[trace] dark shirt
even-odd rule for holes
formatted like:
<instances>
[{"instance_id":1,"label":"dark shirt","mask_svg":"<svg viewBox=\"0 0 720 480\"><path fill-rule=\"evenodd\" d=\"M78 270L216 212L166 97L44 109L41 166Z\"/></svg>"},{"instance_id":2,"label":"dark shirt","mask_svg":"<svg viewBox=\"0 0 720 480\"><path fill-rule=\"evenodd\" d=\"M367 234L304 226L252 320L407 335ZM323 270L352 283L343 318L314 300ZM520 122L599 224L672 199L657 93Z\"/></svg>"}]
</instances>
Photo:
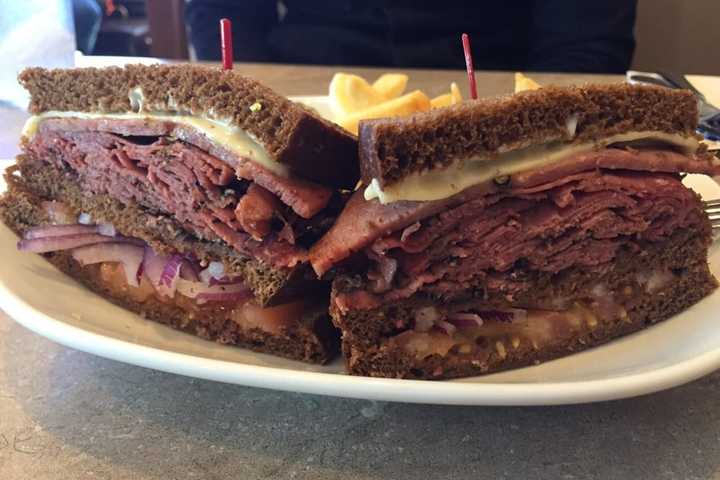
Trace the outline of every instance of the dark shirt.
<instances>
[{"instance_id":1,"label":"dark shirt","mask_svg":"<svg viewBox=\"0 0 720 480\"><path fill-rule=\"evenodd\" d=\"M333 65L364 65L394 67L465 68L459 34L465 32L470 35L475 66L479 69L498 70L599 72L624 72L629 66L634 47L633 30L637 0L535 0L494 2L445 0L441 1L356 1L284 0L279 8L276 2L265 0L191 0L185 13L191 28L191 39L199 59L218 60L220 56L218 21L224 16L232 20L235 59L239 61L263 61Z\"/></svg>"}]
</instances>

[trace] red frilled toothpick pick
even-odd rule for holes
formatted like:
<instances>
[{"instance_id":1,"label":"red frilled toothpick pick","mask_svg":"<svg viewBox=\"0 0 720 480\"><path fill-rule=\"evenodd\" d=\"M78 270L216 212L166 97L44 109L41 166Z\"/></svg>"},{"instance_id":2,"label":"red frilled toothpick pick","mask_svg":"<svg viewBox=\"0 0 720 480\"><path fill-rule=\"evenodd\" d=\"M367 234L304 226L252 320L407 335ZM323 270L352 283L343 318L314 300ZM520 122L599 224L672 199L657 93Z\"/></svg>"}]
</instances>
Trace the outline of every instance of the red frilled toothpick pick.
<instances>
[{"instance_id":1,"label":"red frilled toothpick pick","mask_svg":"<svg viewBox=\"0 0 720 480\"><path fill-rule=\"evenodd\" d=\"M465 33L463 33L461 38L463 47L466 66L471 98L473 99L477 99L477 90L475 77L471 50L469 36Z\"/></svg>"},{"instance_id":2,"label":"red frilled toothpick pick","mask_svg":"<svg viewBox=\"0 0 720 480\"><path fill-rule=\"evenodd\" d=\"M220 20L221 45L222 61L224 70L232 70L233 66L233 52L232 37L231 20L224 18Z\"/></svg>"}]
</instances>

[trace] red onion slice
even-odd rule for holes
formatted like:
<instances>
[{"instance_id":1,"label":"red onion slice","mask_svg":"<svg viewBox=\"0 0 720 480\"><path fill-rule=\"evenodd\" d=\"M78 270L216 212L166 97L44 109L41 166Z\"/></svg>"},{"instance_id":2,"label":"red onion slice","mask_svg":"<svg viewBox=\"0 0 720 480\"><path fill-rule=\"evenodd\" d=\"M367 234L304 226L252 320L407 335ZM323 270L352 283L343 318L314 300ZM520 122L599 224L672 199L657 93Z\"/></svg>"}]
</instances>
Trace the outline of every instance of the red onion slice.
<instances>
[{"instance_id":1,"label":"red onion slice","mask_svg":"<svg viewBox=\"0 0 720 480\"><path fill-rule=\"evenodd\" d=\"M170 256L167 260L163 268L159 281L160 285L166 286L174 290L174 288L176 281L179 276L181 265L182 267L183 258L179 255L175 254Z\"/></svg>"},{"instance_id":2,"label":"red onion slice","mask_svg":"<svg viewBox=\"0 0 720 480\"><path fill-rule=\"evenodd\" d=\"M195 281L200 281L199 275L200 271L199 267L196 262L189 259L185 258L182 262L180 269L180 277L186 280Z\"/></svg>"},{"instance_id":3,"label":"red onion slice","mask_svg":"<svg viewBox=\"0 0 720 480\"><path fill-rule=\"evenodd\" d=\"M225 277L224 268L224 263L217 261L212 261L205 269L199 272L199 276L200 280L209 285L213 285L216 280L221 279Z\"/></svg>"},{"instance_id":4,"label":"red onion slice","mask_svg":"<svg viewBox=\"0 0 720 480\"><path fill-rule=\"evenodd\" d=\"M164 295L171 296L173 292L171 293L168 288L163 288L161 281L162 274L168 259L167 257L158 255L147 245L144 250L144 256L142 264L142 269L144 273L158 292Z\"/></svg>"},{"instance_id":5,"label":"red onion slice","mask_svg":"<svg viewBox=\"0 0 720 480\"><path fill-rule=\"evenodd\" d=\"M206 268L202 270L201 270L199 274L199 277L200 281L206 284L209 284L213 277L210 274L209 270Z\"/></svg>"},{"instance_id":6,"label":"red onion slice","mask_svg":"<svg viewBox=\"0 0 720 480\"><path fill-rule=\"evenodd\" d=\"M27 230L23 236L24 239L32 239L73 235L98 233L98 227L94 225L68 224L61 224L57 225L44 225L31 228Z\"/></svg>"},{"instance_id":7,"label":"red onion slice","mask_svg":"<svg viewBox=\"0 0 720 480\"><path fill-rule=\"evenodd\" d=\"M457 312L449 315L447 321L459 328L472 328L479 327L483 325L483 320L480 315L473 313L465 313Z\"/></svg>"},{"instance_id":8,"label":"red onion slice","mask_svg":"<svg viewBox=\"0 0 720 480\"><path fill-rule=\"evenodd\" d=\"M97 225L97 232L103 235L113 237L117 235L117 232L115 228L112 224L108 223L102 223Z\"/></svg>"},{"instance_id":9,"label":"red onion slice","mask_svg":"<svg viewBox=\"0 0 720 480\"><path fill-rule=\"evenodd\" d=\"M40 238L26 239L20 240L17 244L18 250L36 253L44 253L65 250L98 243L115 242L126 239L120 238L109 237L98 234L77 234L75 235L53 236Z\"/></svg>"},{"instance_id":10,"label":"red onion slice","mask_svg":"<svg viewBox=\"0 0 720 480\"><path fill-rule=\"evenodd\" d=\"M177 282L177 291L181 294L187 297L196 299L200 304L209 301L241 301L253 298L252 291L246 287L243 283L209 286L201 282L193 282L180 278Z\"/></svg>"},{"instance_id":11,"label":"red onion slice","mask_svg":"<svg viewBox=\"0 0 720 480\"><path fill-rule=\"evenodd\" d=\"M435 322L434 328L439 330L449 336L453 335L457 329L455 325L446 321L442 321Z\"/></svg>"},{"instance_id":12,"label":"red onion slice","mask_svg":"<svg viewBox=\"0 0 720 480\"><path fill-rule=\"evenodd\" d=\"M73 250L72 257L83 265L87 265L105 262L118 262L122 263L128 284L135 287L139 286L139 271L143 260L144 252L143 248L133 244L116 242L118 243L101 243L80 247Z\"/></svg>"}]
</instances>

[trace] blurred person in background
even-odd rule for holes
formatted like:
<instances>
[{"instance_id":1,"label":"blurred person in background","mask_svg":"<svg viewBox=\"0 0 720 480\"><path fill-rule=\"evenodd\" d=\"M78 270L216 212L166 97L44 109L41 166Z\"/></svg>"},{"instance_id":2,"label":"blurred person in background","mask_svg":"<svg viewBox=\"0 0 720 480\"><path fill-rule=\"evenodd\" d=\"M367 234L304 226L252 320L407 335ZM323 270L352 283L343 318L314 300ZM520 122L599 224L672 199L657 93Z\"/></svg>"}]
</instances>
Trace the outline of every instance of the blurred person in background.
<instances>
[{"instance_id":1,"label":"blurred person in background","mask_svg":"<svg viewBox=\"0 0 720 480\"><path fill-rule=\"evenodd\" d=\"M232 19L235 58L239 61L341 65L364 65L390 67L465 68L460 42L460 32L467 32L471 37L474 62L477 69L570 72L624 73L629 67L635 45L633 31L637 0L580 1L576 0L528 0L497 2L445 0L441 1L321 0L285 0L278 2L267 0L190 0L185 11L192 43L199 60L219 60L218 20L224 17Z\"/></svg>"},{"instance_id":2,"label":"blurred person in background","mask_svg":"<svg viewBox=\"0 0 720 480\"><path fill-rule=\"evenodd\" d=\"M92 53L100 29L103 13L101 6L96 0L72 0L72 9L75 28L76 46L83 54L88 55Z\"/></svg>"}]
</instances>

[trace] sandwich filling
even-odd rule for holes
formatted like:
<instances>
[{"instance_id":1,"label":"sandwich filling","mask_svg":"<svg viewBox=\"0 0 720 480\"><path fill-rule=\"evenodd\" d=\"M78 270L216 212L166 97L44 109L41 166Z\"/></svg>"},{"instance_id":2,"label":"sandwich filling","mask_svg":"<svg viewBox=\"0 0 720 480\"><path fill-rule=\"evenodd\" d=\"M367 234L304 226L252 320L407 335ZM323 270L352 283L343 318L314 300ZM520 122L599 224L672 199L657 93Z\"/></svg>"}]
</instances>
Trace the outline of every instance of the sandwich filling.
<instances>
[{"instance_id":1,"label":"sandwich filling","mask_svg":"<svg viewBox=\"0 0 720 480\"><path fill-rule=\"evenodd\" d=\"M185 124L176 116L164 118L143 116L93 117L54 116L50 111L46 117L31 120L26 129L25 150L30 157L48 162L55 167L79 176L78 184L89 194L105 194L125 204L136 204L159 214L169 214L189 232L204 240L222 240L241 253L256 257L276 267L292 267L306 259L306 249L326 230L334 215L337 200L332 190L308 181L281 175L257 159L263 157L262 150L246 142L246 148L238 150L222 135L210 135L199 126L203 121L197 119Z\"/></svg>"},{"instance_id":2,"label":"sandwich filling","mask_svg":"<svg viewBox=\"0 0 720 480\"><path fill-rule=\"evenodd\" d=\"M568 144L564 142L552 142L547 144L522 148L501 152L493 158L479 157L457 160L446 168L412 173L395 183L381 187L377 179L373 179L363 192L366 200L377 199L384 204L400 201L433 201L450 197L472 186L495 179L555 164L575 155L589 152L617 144L662 144L685 153L695 153L700 145L696 138L656 131L647 132L630 132L614 135L591 142Z\"/></svg>"},{"instance_id":3,"label":"sandwich filling","mask_svg":"<svg viewBox=\"0 0 720 480\"><path fill-rule=\"evenodd\" d=\"M694 212L700 205L694 193L683 187L679 175L684 172L717 175L720 171L718 161L707 154L692 154L650 147L636 148L621 146L576 153L559 161L505 177L503 183L493 180L473 186L451 197L429 202L401 201L385 205L377 200L365 201L361 192L355 194L332 229L311 251L310 259L318 275L358 252L367 252L370 260L375 256L392 257L399 272L406 268L413 285L438 282L446 274L428 266L428 250L437 241L437 268L479 274L487 267L501 272L520 259L532 261L531 265L550 271L580 254L588 265L593 252L608 261L618 246L617 238L634 241L639 238L657 241L679 226L677 222L706 222ZM481 263L472 260L479 256L485 260ZM417 276L425 268L425 276Z\"/></svg>"},{"instance_id":4,"label":"sandwich filling","mask_svg":"<svg viewBox=\"0 0 720 480\"><path fill-rule=\"evenodd\" d=\"M213 311L215 316L221 311L223 317L246 329L257 329L272 334L281 334L299 320L303 312L303 300L269 308L260 308L253 300L254 295L241 278L226 275L220 262L203 265L192 257L178 254L161 255L140 239L119 234L112 224L95 224L87 214L78 214L64 203L56 201L43 201L39 209L48 217L48 222L28 229L18 243L18 250L39 253L67 252L89 276L96 278L99 287L106 289L116 298L127 298L138 304L154 301L174 306L193 315L201 316Z\"/></svg>"},{"instance_id":5,"label":"sandwich filling","mask_svg":"<svg viewBox=\"0 0 720 480\"><path fill-rule=\"evenodd\" d=\"M706 222L698 199L692 191L684 187L677 176L665 173L593 170L558 177L535 184L532 178L507 190L481 196L378 238L362 250L370 265L363 295L341 294L335 299L340 310L374 307L408 298L416 293L451 299L464 294L475 285L486 294L513 304L529 295L538 277L550 276L569 269L596 269L611 263L621 251L643 251L645 244L664 241L677 231L703 229ZM539 308L548 305L530 305Z\"/></svg>"},{"instance_id":6,"label":"sandwich filling","mask_svg":"<svg viewBox=\"0 0 720 480\"><path fill-rule=\"evenodd\" d=\"M275 161L269 157L264 147L250 134L226 121L187 115L159 113L135 113L131 112L119 114L57 111L49 111L33 116L26 121L22 133L26 138L32 138L38 130L40 124L48 119L63 118L85 120L96 120L99 128L112 128L112 124L116 121L124 121L129 120L143 122L168 122L185 128L174 128L174 132L180 140L189 135L186 130L191 129L202 134L210 141L223 147L234 154L248 159L281 176L289 176L287 167Z\"/></svg>"},{"instance_id":7,"label":"sandwich filling","mask_svg":"<svg viewBox=\"0 0 720 480\"><path fill-rule=\"evenodd\" d=\"M311 295L298 299L292 299L270 306L261 306L243 277L227 273L220 262L207 263L197 260L193 254L183 255L178 253L162 254L139 238L122 235L109 223L97 223L86 213L81 213L61 201L45 201L27 196L20 183L11 177L8 192L1 201L3 220L21 235L18 250L46 254L49 261L94 290L149 318L221 343L238 344L303 360L324 362L332 355L334 342L326 314L326 299ZM27 200L33 200L31 210L27 209Z\"/></svg>"}]
</instances>

